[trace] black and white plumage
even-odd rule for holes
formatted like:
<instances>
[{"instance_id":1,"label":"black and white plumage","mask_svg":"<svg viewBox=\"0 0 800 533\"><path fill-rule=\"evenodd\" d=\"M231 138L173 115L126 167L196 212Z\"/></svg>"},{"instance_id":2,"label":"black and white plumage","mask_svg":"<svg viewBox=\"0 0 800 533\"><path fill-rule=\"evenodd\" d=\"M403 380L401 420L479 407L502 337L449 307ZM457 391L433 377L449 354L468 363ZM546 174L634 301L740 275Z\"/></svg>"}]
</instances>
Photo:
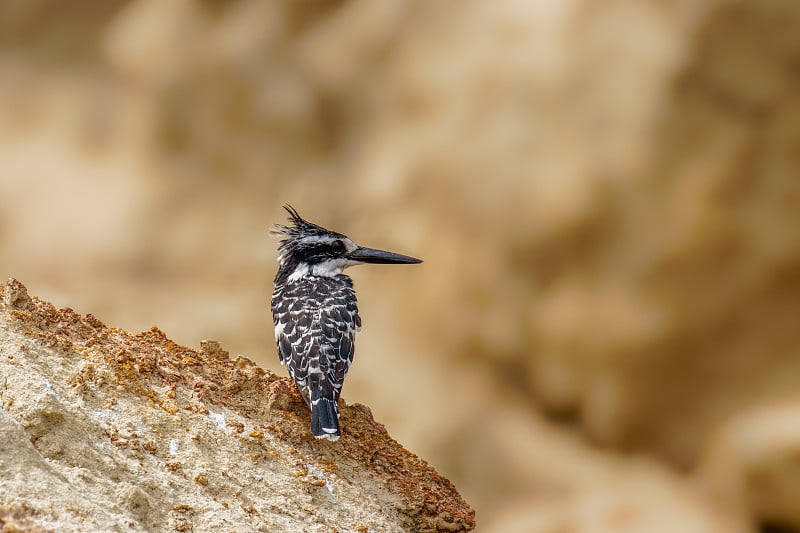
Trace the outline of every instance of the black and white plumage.
<instances>
[{"instance_id":1,"label":"black and white plumage","mask_svg":"<svg viewBox=\"0 0 800 533\"><path fill-rule=\"evenodd\" d=\"M276 225L273 233L284 237L280 242L278 260L279 264L271 305L279 358L286 367L311 411L311 432L316 437L335 441L340 437L338 401L346 374L353 361L355 333L362 327L351 278L342 273L343 269L360 263L382 263L386 264L419 263L418 259L390 252L357 246L345 235L331 231L306 221L291 206L285 206L292 226Z\"/></svg>"}]
</instances>

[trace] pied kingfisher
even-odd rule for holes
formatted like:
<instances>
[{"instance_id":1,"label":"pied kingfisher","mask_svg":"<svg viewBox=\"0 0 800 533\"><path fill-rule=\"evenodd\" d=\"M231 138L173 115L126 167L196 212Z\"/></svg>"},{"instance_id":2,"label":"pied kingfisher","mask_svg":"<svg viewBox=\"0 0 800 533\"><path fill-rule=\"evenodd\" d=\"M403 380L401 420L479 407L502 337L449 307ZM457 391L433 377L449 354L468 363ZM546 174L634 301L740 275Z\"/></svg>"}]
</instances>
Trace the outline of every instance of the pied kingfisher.
<instances>
[{"instance_id":1,"label":"pied kingfisher","mask_svg":"<svg viewBox=\"0 0 800 533\"><path fill-rule=\"evenodd\" d=\"M355 333L361 326L352 279L341 272L345 268L362 263L400 264L421 263L419 259L385 251L357 246L348 236L325 229L302 219L294 208L285 205L292 226L276 225L271 233L285 237L280 241L278 258L279 268L274 281L275 286L271 303L276 340L280 362L286 366L311 412L311 431L315 438L336 441L340 437L338 400L345 377L353 360Z\"/></svg>"}]
</instances>

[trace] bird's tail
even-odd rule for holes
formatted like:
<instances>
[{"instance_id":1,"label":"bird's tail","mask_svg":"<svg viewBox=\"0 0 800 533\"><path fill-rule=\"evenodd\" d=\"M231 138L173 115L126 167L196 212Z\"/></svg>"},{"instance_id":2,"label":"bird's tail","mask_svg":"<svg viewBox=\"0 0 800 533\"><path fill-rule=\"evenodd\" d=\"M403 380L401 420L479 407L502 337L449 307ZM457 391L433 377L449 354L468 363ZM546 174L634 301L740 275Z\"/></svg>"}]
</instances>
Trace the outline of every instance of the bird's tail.
<instances>
[{"instance_id":1,"label":"bird's tail","mask_svg":"<svg viewBox=\"0 0 800 533\"><path fill-rule=\"evenodd\" d=\"M318 439L327 439L333 441L339 440L340 435L339 419L338 407L332 390L326 395L325 384L319 383L315 384L310 382L311 412L311 433Z\"/></svg>"}]
</instances>

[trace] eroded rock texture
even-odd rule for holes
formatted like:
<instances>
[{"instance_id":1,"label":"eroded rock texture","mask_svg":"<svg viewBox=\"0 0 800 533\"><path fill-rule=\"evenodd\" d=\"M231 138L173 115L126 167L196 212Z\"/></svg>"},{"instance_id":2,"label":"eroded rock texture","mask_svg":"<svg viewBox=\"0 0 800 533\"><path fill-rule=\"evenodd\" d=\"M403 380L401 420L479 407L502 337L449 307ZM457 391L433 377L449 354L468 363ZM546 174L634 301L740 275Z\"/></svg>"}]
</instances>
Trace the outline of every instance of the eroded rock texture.
<instances>
[{"instance_id":1,"label":"eroded rock texture","mask_svg":"<svg viewBox=\"0 0 800 533\"><path fill-rule=\"evenodd\" d=\"M232 361L215 341L203 342L199 351L177 345L156 328L135 335L107 326L91 315L83 316L28 296L25 287L12 278L0 291L0 518L2 531L410 531L470 531L474 526L474 513L448 481L388 436L364 405L345 406L341 417L346 431L338 443L318 442L309 437L307 410L292 384L240 357Z\"/></svg>"}]
</instances>

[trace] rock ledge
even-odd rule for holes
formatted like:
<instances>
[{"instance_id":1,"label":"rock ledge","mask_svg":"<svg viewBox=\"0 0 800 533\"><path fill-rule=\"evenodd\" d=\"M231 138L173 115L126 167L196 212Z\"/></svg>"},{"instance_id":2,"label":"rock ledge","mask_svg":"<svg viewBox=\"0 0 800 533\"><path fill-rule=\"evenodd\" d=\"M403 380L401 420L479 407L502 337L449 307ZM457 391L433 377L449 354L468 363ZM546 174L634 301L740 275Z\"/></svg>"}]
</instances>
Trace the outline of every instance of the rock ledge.
<instances>
[{"instance_id":1,"label":"rock ledge","mask_svg":"<svg viewBox=\"0 0 800 533\"><path fill-rule=\"evenodd\" d=\"M22 284L11 278L0 290L0 531L305 531L312 532L471 531L474 527L474 513L449 481L392 439L364 405L342 405L343 436L338 442L316 441L309 436L307 411L293 385L241 357L231 360L217 342L204 340L199 351L177 345L156 328L136 334L109 327L91 315L83 316L29 296Z\"/></svg>"}]
</instances>

